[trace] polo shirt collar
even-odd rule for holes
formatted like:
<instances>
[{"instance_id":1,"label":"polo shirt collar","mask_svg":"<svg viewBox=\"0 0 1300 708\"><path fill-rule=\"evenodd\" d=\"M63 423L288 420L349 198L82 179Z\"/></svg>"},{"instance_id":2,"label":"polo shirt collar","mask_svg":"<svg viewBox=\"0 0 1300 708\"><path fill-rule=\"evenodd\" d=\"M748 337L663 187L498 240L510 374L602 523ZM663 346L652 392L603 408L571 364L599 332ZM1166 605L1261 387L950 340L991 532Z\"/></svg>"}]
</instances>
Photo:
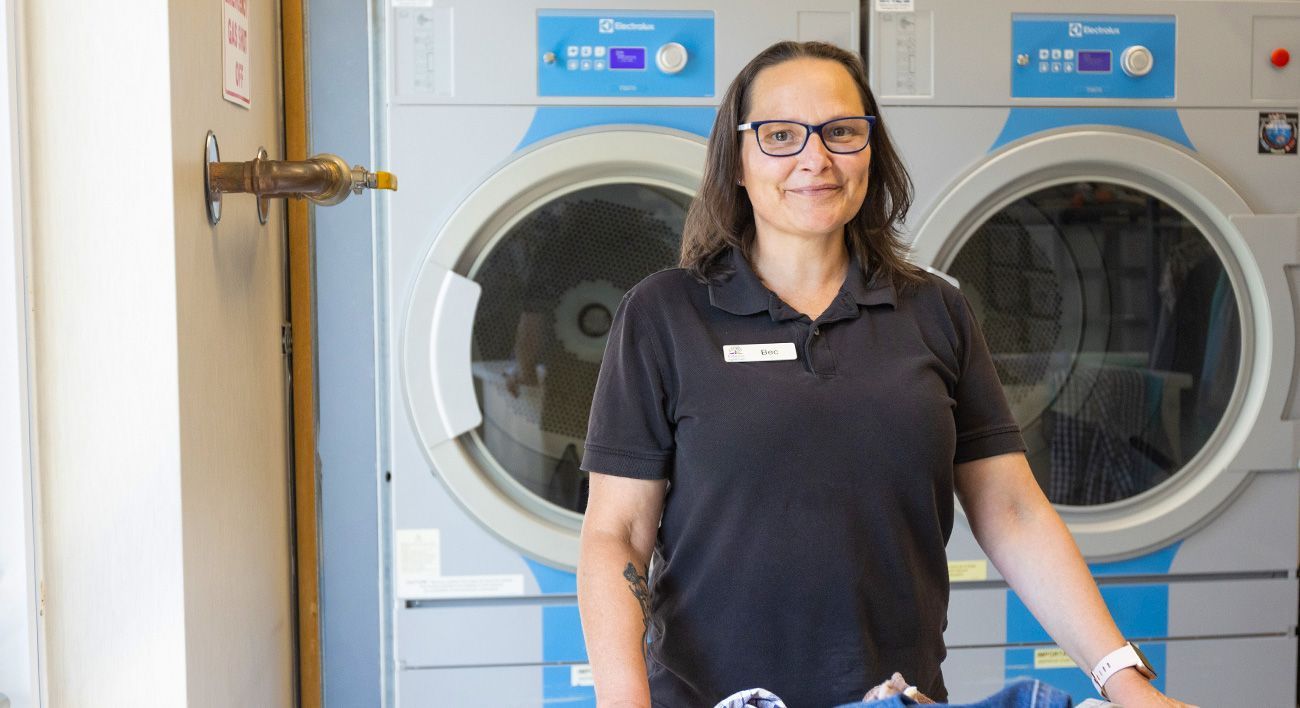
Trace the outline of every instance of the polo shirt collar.
<instances>
[{"instance_id":1,"label":"polo shirt collar","mask_svg":"<svg viewBox=\"0 0 1300 708\"><path fill-rule=\"evenodd\" d=\"M768 311L775 320L789 319L791 314L798 316L761 282L739 249L731 248L723 258L732 270L732 275L724 281L711 281L708 287L710 304L732 314L744 316ZM861 269L857 257L852 257L845 280L836 303L832 303L832 309L847 296L859 306L888 305L896 308L896 291L889 279L877 276L868 281Z\"/></svg>"}]
</instances>

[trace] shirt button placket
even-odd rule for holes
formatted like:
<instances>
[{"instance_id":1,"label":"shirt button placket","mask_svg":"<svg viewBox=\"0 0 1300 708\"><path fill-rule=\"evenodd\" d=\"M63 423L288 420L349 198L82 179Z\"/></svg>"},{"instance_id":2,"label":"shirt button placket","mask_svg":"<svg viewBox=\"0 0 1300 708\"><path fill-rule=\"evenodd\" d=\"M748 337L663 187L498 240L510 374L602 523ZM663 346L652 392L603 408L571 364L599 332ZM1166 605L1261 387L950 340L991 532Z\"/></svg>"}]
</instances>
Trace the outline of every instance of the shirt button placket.
<instances>
[{"instance_id":1,"label":"shirt button placket","mask_svg":"<svg viewBox=\"0 0 1300 708\"><path fill-rule=\"evenodd\" d=\"M820 326L814 325L810 327L805 343L805 349L807 354L808 366L809 371L815 375L819 374L817 363L817 354L818 342L820 334Z\"/></svg>"}]
</instances>

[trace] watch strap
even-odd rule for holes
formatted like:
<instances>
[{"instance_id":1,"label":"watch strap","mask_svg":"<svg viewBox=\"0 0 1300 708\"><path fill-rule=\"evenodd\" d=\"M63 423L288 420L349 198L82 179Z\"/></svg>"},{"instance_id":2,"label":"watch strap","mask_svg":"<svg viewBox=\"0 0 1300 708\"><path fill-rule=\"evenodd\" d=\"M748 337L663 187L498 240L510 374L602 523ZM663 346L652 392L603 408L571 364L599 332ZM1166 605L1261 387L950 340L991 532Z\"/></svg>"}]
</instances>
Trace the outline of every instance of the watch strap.
<instances>
[{"instance_id":1,"label":"watch strap","mask_svg":"<svg viewBox=\"0 0 1300 708\"><path fill-rule=\"evenodd\" d=\"M1102 697L1106 699L1105 684L1114 674L1126 668L1134 667L1145 677L1149 680L1156 678L1156 674L1138 648L1129 641L1123 646L1102 658L1092 670L1090 674L1094 686Z\"/></svg>"}]
</instances>

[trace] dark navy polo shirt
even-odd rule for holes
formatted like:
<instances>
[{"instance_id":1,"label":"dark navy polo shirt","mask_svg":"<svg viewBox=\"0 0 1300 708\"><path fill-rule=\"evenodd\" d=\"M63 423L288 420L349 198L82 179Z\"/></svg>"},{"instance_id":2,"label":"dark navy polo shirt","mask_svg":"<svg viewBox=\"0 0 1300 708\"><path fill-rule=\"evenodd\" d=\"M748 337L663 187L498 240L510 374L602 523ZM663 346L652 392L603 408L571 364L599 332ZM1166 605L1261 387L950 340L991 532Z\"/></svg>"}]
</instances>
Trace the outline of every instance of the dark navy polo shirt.
<instances>
[{"instance_id":1,"label":"dark navy polo shirt","mask_svg":"<svg viewBox=\"0 0 1300 708\"><path fill-rule=\"evenodd\" d=\"M961 293L938 277L897 292L885 279L869 283L854 263L836 300L815 321L795 311L762 285L742 255L728 253L733 276L706 286L679 268L651 275L626 294L615 318L597 381L582 468L591 472L669 481L652 574L651 691L654 705L675 708L711 706L737 690L763 686L795 708L823 708L855 700L897 670L932 698L947 697L940 671L949 588L945 550L954 519L953 463L1025 449L982 336ZM732 345L794 343L796 359L726 363L723 348Z\"/></svg>"}]
</instances>

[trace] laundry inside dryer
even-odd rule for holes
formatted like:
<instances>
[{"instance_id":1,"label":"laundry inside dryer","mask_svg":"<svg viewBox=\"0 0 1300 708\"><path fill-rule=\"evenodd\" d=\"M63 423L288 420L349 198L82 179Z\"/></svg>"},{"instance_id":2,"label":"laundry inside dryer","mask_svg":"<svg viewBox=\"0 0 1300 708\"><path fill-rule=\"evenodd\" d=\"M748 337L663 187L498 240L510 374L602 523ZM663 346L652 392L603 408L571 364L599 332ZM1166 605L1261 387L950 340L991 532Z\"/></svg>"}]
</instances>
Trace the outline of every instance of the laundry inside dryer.
<instances>
[{"instance_id":1,"label":"laundry inside dryer","mask_svg":"<svg viewBox=\"0 0 1300 708\"><path fill-rule=\"evenodd\" d=\"M1031 467L1051 502L1085 507L1134 497L1169 480L1203 449L1223 418L1238 378L1242 336L1237 299L1222 260L1200 229L1174 207L1155 196L1124 185L1102 182L1072 182L1040 189L1019 198L987 218L957 254L950 269L977 314L1010 403L1024 431Z\"/></svg>"},{"instance_id":2,"label":"laundry inside dryer","mask_svg":"<svg viewBox=\"0 0 1300 708\"><path fill-rule=\"evenodd\" d=\"M583 513L587 496L587 474L579 469L587 427L588 413L609 329L624 293L645 276L675 265L689 196L649 185L621 183L579 189L542 204L507 228L470 276L482 286L482 297L474 322L472 349L476 393L484 421L470 436L490 471L520 483L499 485L509 493L524 492L566 510Z\"/></svg>"}]
</instances>

